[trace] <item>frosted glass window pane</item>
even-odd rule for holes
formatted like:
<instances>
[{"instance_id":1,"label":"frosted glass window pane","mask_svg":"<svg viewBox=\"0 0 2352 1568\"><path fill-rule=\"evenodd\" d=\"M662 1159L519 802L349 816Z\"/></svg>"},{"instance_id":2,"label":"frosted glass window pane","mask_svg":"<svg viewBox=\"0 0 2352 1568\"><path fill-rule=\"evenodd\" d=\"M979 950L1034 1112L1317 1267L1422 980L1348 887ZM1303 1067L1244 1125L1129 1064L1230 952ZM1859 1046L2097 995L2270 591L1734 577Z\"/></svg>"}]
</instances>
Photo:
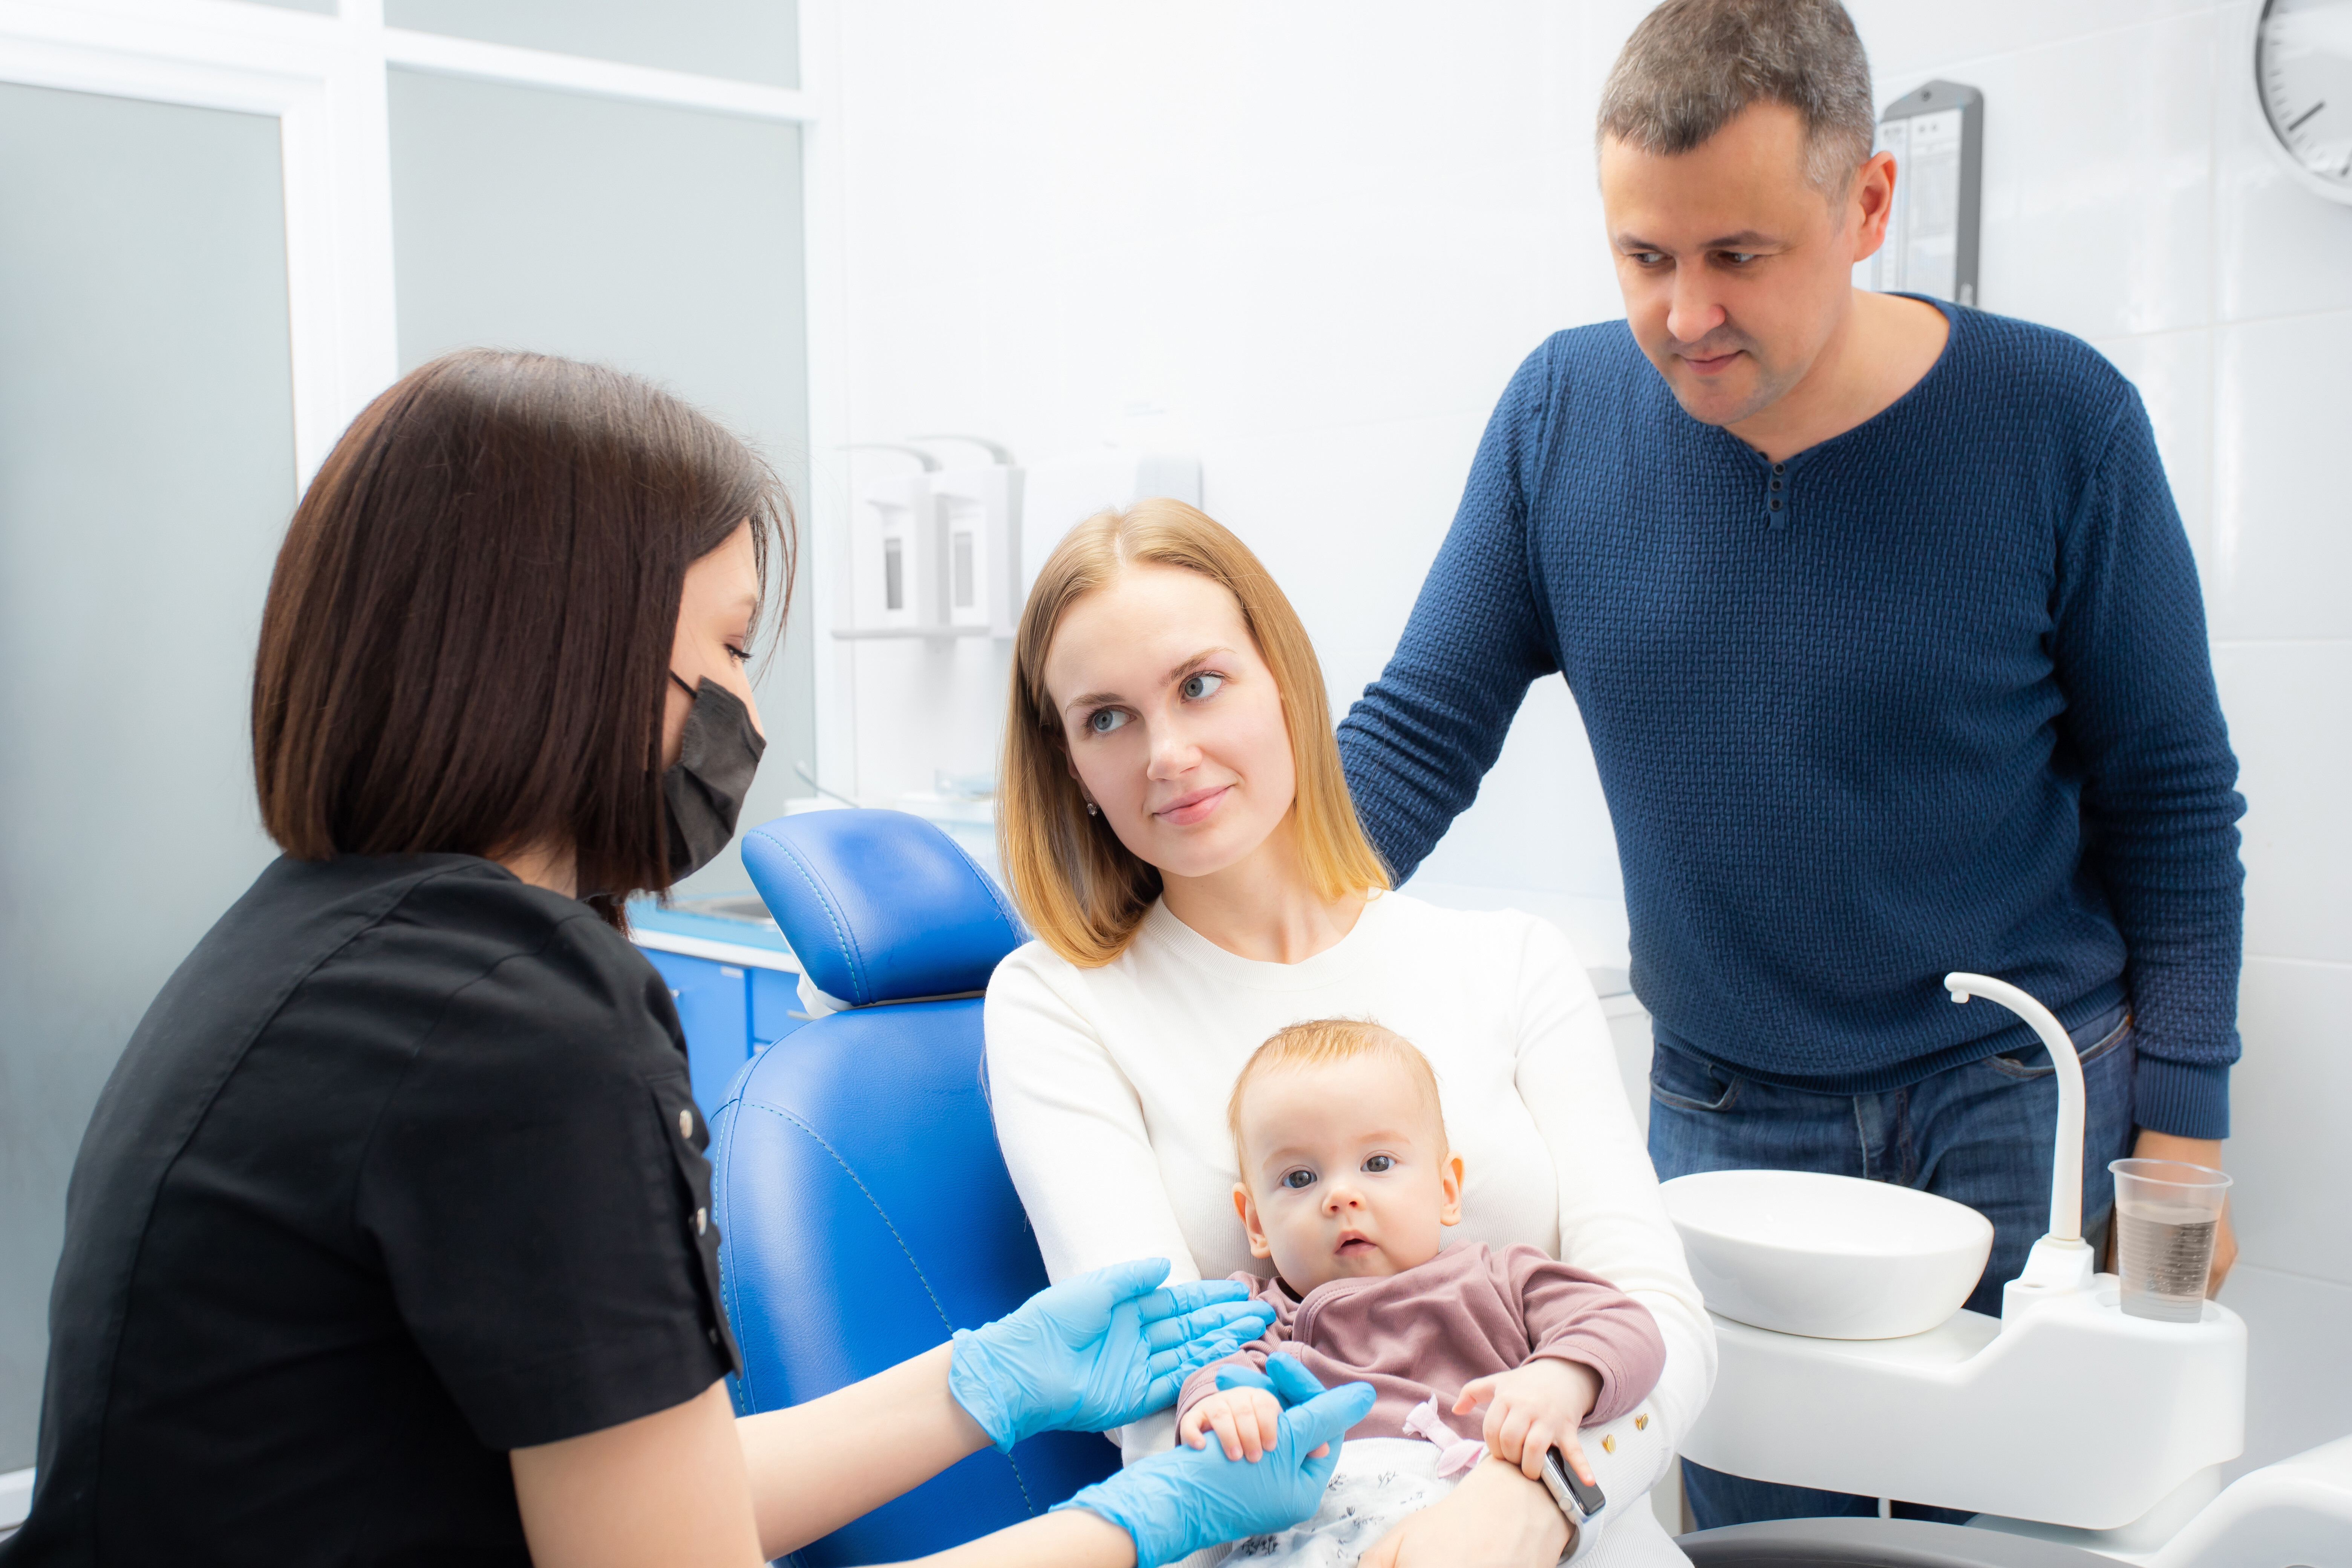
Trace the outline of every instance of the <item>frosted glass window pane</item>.
<instances>
[{"instance_id":1,"label":"frosted glass window pane","mask_svg":"<svg viewBox=\"0 0 2352 1568\"><path fill-rule=\"evenodd\" d=\"M257 826L247 731L252 659L268 576L295 496L278 127L274 119L3 84L0 88L0 1473L33 1464L47 1296L61 1238L65 1181L96 1095L157 988L274 853Z\"/></svg>"},{"instance_id":2,"label":"frosted glass window pane","mask_svg":"<svg viewBox=\"0 0 2352 1568\"><path fill-rule=\"evenodd\" d=\"M787 124L396 69L389 79L399 349L404 370L457 346L507 346L605 362L657 379L756 442L778 466L797 502L805 493L806 378L798 128ZM770 745L741 819L748 827L782 813L786 795L809 793L792 772L795 761L814 763L813 662L807 615L796 609L782 646L761 670L757 690ZM683 888L710 893L749 885L731 850Z\"/></svg>"},{"instance_id":3,"label":"frosted glass window pane","mask_svg":"<svg viewBox=\"0 0 2352 1568\"><path fill-rule=\"evenodd\" d=\"M796 0L384 0L384 21L391 26L789 88L798 86Z\"/></svg>"}]
</instances>

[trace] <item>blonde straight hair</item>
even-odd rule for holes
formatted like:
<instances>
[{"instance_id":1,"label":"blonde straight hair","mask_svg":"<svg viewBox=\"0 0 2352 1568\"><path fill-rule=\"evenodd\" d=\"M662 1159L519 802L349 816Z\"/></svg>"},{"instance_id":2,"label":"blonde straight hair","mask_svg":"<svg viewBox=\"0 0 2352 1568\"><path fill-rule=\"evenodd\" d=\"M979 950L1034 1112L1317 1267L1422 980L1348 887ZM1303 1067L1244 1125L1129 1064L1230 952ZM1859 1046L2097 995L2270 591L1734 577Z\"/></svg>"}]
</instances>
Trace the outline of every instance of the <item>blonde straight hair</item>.
<instances>
[{"instance_id":1,"label":"blonde straight hair","mask_svg":"<svg viewBox=\"0 0 2352 1568\"><path fill-rule=\"evenodd\" d=\"M1160 497L1095 515L1072 529L1043 566L1028 595L1015 639L998 817L1000 856L1015 900L1034 932L1058 954L1077 967L1100 967L1123 952L1162 887L1159 871L1125 847L1104 818L1088 816L1078 783L1070 773L1061 718L1045 682L1044 668L1055 632L1071 605L1135 564L1159 564L1195 572L1232 592L1257 650L1273 673L1291 744L1297 784L1288 822L1313 890L1325 900L1383 890L1391 879L1358 821L1345 782L1318 661L1297 614L1255 555L1230 531L1194 507Z\"/></svg>"},{"instance_id":2,"label":"blonde straight hair","mask_svg":"<svg viewBox=\"0 0 2352 1568\"><path fill-rule=\"evenodd\" d=\"M1441 1150L1451 1151L1444 1119L1442 1096L1434 1070L1425 1055L1403 1037L1370 1019L1337 1017L1301 1021L1284 1026L1257 1047L1238 1074L1228 1100L1227 1119L1241 1179L1254 1188L1241 1124L1248 1088L1258 1079L1281 1070L1330 1065L1368 1057L1380 1057L1402 1069L1413 1081L1423 1103L1436 1122Z\"/></svg>"}]
</instances>

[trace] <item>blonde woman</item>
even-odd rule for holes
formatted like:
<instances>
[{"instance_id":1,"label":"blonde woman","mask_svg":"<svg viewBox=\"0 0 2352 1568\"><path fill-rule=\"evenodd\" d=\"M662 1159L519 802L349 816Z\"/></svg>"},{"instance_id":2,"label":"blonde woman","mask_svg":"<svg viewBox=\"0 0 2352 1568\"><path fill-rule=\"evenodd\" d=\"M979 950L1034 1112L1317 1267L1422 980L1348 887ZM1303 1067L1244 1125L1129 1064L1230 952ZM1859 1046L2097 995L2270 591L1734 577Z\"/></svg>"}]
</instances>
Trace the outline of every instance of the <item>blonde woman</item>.
<instances>
[{"instance_id":1,"label":"blonde woman","mask_svg":"<svg viewBox=\"0 0 2352 1568\"><path fill-rule=\"evenodd\" d=\"M1437 1070L1466 1177L1457 1240L1531 1244L1610 1280L1651 1310L1669 1350L1654 1401L1671 1438L1694 1418L1712 1384L1715 1342L1633 1119L1591 985L1563 937L1535 918L1443 910L1392 890L1350 807L1314 649L1288 601L1240 540L1192 507L1162 499L1088 519L1062 541L1035 580L1016 640L1001 799L1002 855L1013 894L1037 937L997 969L986 1002L987 1060L1000 1143L1055 1279L1139 1254L1173 1258L1178 1278L1221 1278L1252 1264L1231 1195L1237 1173L1223 1110L1237 1071L1255 1047L1286 1024L1319 1016L1371 1017L1421 1044ZM1409 1519L1363 1560L1374 1567L1550 1563L1570 1541L1567 1523L1539 1482L1490 1460L1444 1500ZM1612 1557L1657 1527L1635 1497L1612 1500ZM1129 1462L1172 1442L1165 1413L1125 1429Z\"/></svg>"}]
</instances>

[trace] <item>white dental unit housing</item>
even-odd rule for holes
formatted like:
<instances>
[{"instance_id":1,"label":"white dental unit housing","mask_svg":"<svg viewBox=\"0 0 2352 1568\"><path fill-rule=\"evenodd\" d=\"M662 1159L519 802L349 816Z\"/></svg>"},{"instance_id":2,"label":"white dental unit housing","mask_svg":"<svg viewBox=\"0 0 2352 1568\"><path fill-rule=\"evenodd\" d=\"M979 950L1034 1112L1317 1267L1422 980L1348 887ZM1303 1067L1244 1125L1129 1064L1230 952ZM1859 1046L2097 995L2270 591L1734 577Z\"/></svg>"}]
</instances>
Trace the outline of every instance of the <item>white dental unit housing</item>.
<instances>
[{"instance_id":1,"label":"white dental unit housing","mask_svg":"<svg viewBox=\"0 0 2352 1568\"><path fill-rule=\"evenodd\" d=\"M1958 1309L1979 1279L1991 1226L1963 1205L1890 1184L1786 1172L1716 1172L1668 1182L1665 1195L1717 1326L1721 1369L1711 1400L1680 1447L1695 1463L1750 1479L1971 1510L1981 1526L2042 1535L2168 1568L2197 1563L2352 1563L2352 1439L2243 1478L2221 1496L2218 1467L2243 1451L2247 1331L2238 1314L2209 1300L2198 1322L2168 1323L2124 1314L2116 1276L2099 1274L2081 1230L2084 1085L2074 1047L2057 1019L2031 995L1996 978L1954 972L1942 984L1958 1004L1981 996L2018 1013L2050 1050L2060 1100L2049 1229L2005 1289L2000 1319ZM2237 1522L2280 1544L2249 1556Z\"/></svg>"}]
</instances>

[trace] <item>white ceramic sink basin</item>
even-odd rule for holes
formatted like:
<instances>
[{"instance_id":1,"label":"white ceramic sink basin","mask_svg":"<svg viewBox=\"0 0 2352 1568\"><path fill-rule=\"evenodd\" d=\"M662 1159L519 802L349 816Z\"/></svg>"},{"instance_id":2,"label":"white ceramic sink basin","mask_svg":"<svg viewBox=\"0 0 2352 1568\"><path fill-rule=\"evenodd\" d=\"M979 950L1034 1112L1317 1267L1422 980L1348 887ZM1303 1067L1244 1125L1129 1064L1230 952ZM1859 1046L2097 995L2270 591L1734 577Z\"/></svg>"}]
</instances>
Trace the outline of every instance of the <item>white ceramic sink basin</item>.
<instances>
[{"instance_id":1,"label":"white ceramic sink basin","mask_svg":"<svg viewBox=\"0 0 2352 1568\"><path fill-rule=\"evenodd\" d=\"M1682 1237L1694 1276L1710 1310L1755 1327L1818 1338L1874 1341L1924 1332L1945 1321L1967 1299L1983 1272L1993 1237L1992 1226L1980 1213L1950 1200L1887 1183L1802 1172L1748 1170L1695 1173L1663 1184L1668 1210Z\"/></svg>"}]
</instances>

